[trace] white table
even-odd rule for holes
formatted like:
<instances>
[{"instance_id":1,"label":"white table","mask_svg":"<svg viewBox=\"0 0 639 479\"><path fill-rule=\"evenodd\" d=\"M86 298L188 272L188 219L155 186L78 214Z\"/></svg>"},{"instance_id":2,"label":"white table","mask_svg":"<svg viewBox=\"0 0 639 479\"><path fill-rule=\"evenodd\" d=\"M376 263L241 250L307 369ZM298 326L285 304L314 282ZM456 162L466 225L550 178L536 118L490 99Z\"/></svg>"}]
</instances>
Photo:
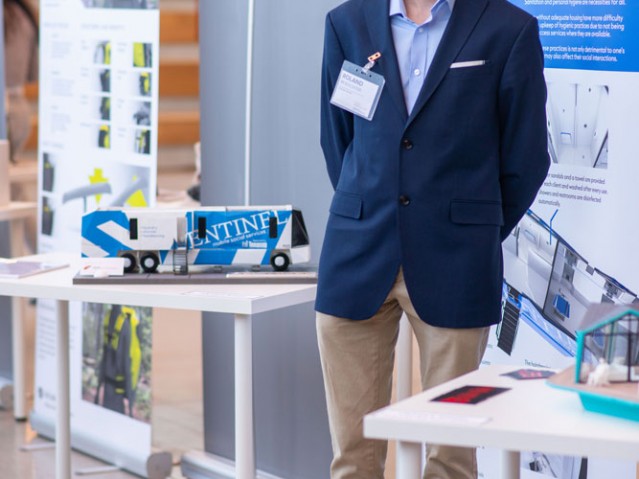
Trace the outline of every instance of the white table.
<instances>
[{"instance_id":1,"label":"white table","mask_svg":"<svg viewBox=\"0 0 639 479\"><path fill-rule=\"evenodd\" d=\"M235 477L239 479L254 479L256 475L254 452L252 374L252 315L313 301L316 293L316 286L307 284L223 285L156 285L73 285L72 280L79 268L79 259L77 255L50 254L30 257L52 262L67 262L70 267L17 280L0 279L0 295L54 299L58 302L59 315L56 334L57 368L56 475L56 479L71 479L70 456L69 376L69 332L68 301L75 301L192 310L207 312L230 313L234 315L235 346Z\"/></svg>"},{"instance_id":2,"label":"white table","mask_svg":"<svg viewBox=\"0 0 639 479\"><path fill-rule=\"evenodd\" d=\"M26 402L24 333L23 310L24 304L17 297L12 300L12 352L13 374L13 407L14 417L20 420L26 418L27 411ZM33 202L10 202L10 204L0 207L0 221L10 221L10 246L11 256L19 256L24 254L25 230L25 224L28 219L35 216L37 211L37 204Z\"/></svg>"},{"instance_id":3,"label":"white table","mask_svg":"<svg viewBox=\"0 0 639 479\"><path fill-rule=\"evenodd\" d=\"M587 456L624 460L639 461L639 423L585 411L576 393L554 389L541 380L525 380L519 381L499 375L519 368L514 366L488 366L370 414L364 419L364 433L367 438L392 439L400 442L398 461L401 465L399 479L421 479L421 442L472 447L483 446L502 449L502 478L519 479L519 451L538 451L564 455ZM512 389L475 405L450 404L430 401L435 397L465 385L506 387Z\"/></svg>"}]
</instances>

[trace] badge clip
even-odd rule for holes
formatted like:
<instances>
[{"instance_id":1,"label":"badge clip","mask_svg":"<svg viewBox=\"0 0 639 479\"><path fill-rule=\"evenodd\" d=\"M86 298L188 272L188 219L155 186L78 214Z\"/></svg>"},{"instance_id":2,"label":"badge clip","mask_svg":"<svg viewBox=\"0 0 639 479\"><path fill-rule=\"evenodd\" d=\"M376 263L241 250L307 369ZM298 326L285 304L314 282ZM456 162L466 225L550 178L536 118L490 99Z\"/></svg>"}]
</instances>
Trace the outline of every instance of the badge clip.
<instances>
[{"instance_id":1,"label":"badge clip","mask_svg":"<svg viewBox=\"0 0 639 479\"><path fill-rule=\"evenodd\" d=\"M380 52L376 52L367 58L368 62L363 68L364 71L368 72L375 65L377 60L382 56Z\"/></svg>"},{"instance_id":2,"label":"badge clip","mask_svg":"<svg viewBox=\"0 0 639 479\"><path fill-rule=\"evenodd\" d=\"M384 76L370 70L374 65L376 60L382 56L379 52L369 57L369 63L364 67L345 60L344 61L338 78L332 93L330 103L335 106L347 111L364 119L371 121L375 113L385 82Z\"/></svg>"}]
</instances>

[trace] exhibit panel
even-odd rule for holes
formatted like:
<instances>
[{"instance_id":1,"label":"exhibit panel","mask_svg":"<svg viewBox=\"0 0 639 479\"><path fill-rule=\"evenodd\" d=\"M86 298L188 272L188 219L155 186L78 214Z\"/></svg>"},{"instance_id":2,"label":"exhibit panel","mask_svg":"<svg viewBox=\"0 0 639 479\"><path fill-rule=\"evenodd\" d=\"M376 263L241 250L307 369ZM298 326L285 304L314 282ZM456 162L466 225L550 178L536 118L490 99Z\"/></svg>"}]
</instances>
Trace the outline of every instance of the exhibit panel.
<instances>
[{"instance_id":1,"label":"exhibit panel","mask_svg":"<svg viewBox=\"0 0 639 479\"><path fill-rule=\"evenodd\" d=\"M82 215L97 208L112 206L146 207L156 204L159 44L159 12L155 1L119 9L111 2L74 1L62 2L45 0L40 3L40 80L38 169L39 199L38 252L43 253L64 251L80 255ZM152 384L151 379L151 308L71 302L69 306L71 431L73 447L140 475L147 476L151 447ZM55 335L58 311L55 301L39 300L37 306L34 409L31 418L34 430L51 438L56 422L56 360L60 353L56 350Z\"/></svg>"},{"instance_id":2,"label":"exhibit panel","mask_svg":"<svg viewBox=\"0 0 639 479\"><path fill-rule=\"evenodd\" d=\"M538 2L512 0L537 17L546 65L548 138L551 167L547 178L530 210L503 244L504 264L503 322L493 330L484 363L528 365L562 369L574 363L577 331L584 329L583 319L590 305L600 303L627 305L637 303L639 252L633 238L636 227L625 212L639 200L635 183L639 173L636 155L639 145L635 124L636 113L639 109L639 47L632 33L639 25L639 6L629 2ZM633 479L637 477L636 464L630 463L588 460L530 453L522 456L522 477L546 477L604 479L610 477ZM492 455L483 451L480 455L484 477L491 477ZM595 353L586 351L587 359L594 364L598 361Z\"/></svg>"}]
</instances>

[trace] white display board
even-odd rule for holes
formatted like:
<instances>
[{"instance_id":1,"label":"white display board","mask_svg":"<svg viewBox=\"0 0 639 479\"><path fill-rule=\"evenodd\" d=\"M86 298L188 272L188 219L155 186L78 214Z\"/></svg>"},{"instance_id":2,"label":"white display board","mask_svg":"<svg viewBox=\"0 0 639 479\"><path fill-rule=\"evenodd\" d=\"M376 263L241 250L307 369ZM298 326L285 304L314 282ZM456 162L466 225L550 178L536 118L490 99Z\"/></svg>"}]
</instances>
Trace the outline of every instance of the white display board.
<instances>
[{"instance_id":1,"label":"white display board","mask_svg":"<svg viewBox=\"0 0 639 479\"><path fill-rule=\"evenodd\" d=\"M639 44L635 39L639 23L639 4L618 0L588 0L570 1L510 0L537 17L544 51L548 92L547 106L549 151L552 162L549 174L531 210L504 244L504 319L499 327L492 330L485 363L562 368L574 363L575 331L582 329L581 321L590 303L630 304L637 301L636 295L639 290L639 251L634 232L639 227L631 218L632 205L639 203L639 190L636 186L639 170L636 154L639 149L639 137L636 126L639 109ZM568 458L529 453L522 455L522 478L555 477L565 479L637 479L636 465L595 459ZM485 450L480 452L481 477L498 478L494 454Z\"/></svg>"},{"instance_id":2,"label":"white display board","mask_svg":"<svg viewBox=\"0 0 639 479\"><path fill-rule=\"evenodd\" d=\"M98 207L119 206L154 206L157 174L159 37L159 13L155 1L81 0L42 0L40 12L39 149L39 252L64 251L80 254L81 215ZM151 309L70 303L71 414L73 446L145 476L146 463L151 451ZM37 311L35 391L33 421L37 431L47 434L55 420L56 400L55 302L39 301Z\"/></svg>"}]
</instances>

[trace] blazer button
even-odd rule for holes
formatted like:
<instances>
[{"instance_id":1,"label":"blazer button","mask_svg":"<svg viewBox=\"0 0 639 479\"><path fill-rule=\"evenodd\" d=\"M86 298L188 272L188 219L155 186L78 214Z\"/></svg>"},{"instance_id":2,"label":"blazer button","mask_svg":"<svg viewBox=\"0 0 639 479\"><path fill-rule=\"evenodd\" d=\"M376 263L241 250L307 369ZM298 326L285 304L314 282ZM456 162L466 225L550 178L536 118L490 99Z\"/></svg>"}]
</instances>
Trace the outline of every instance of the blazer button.
<instances>
[{"instance_id":1,"label":"blazer button","mask_svg":"<svg viewBox=\"0 0 639 479\"><path fill-rule=\"evenodd\" d=\"M410 203L410 199L409 197L405 195L401 195L399 198L399 201L402 206L408 206Z\"/></svg>"},{"instance_id":2,"label":"blazer button","mask_svg":"<svg viewBox=\"0 0 639 479\"><path fill-rule=\"evenodd\" d=\"M405 150L409 150L413 148L413 143L408 138L404 138L402 141L402 145Z\"/></svg>"}]
</instances>

